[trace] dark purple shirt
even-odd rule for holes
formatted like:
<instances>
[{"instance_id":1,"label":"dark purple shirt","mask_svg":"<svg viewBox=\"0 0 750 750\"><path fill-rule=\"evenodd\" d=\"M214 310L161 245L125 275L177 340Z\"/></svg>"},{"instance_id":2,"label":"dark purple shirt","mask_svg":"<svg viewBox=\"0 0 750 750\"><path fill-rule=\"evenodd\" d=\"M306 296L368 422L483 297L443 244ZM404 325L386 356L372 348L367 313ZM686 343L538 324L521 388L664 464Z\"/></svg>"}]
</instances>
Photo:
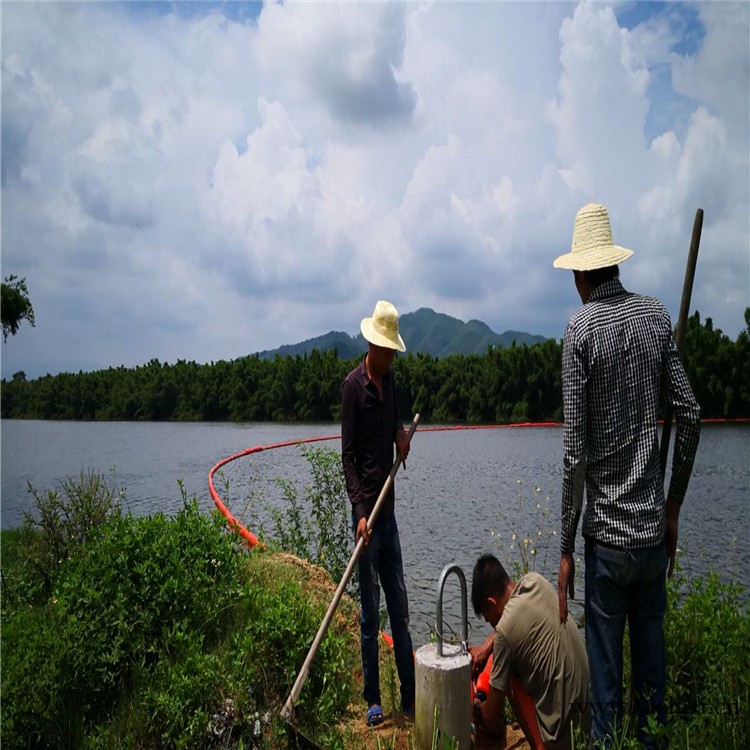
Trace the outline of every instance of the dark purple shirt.
<instances>
[{"instance_id":1,"label":"dark purple shirt","mask_svg":"<svg viewBox=\"0 0 750 750\"><path fill-rule=\"evenodd\" d=\"M390 369L382 378L383 399L381 400L376 385L368 378L364 360L344 380L342 392L342 460L348 495L357 521L369 516L393 465L395 436L403 427L398 414L393 373ZM392 484L378 516L386 518L393 515L395 494Z\"/></svg>"}]
</instances>

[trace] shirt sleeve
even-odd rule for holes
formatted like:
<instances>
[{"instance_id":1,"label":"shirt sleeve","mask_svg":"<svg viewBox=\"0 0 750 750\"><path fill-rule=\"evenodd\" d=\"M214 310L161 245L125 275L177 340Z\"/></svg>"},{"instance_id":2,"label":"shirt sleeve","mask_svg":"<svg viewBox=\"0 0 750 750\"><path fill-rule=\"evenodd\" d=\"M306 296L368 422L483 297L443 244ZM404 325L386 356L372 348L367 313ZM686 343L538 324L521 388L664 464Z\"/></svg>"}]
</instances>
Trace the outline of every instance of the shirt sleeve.
<instances>
[{"instance_id":1,"label":"shirt sleeve","mask_svg":"<svg viewBox=\"0 0 750 750\"><path fill-rule=\"evenodd\" d=\"M563 477L561 507L561 554L570 554L574 552L575 540L583 503L586 471L586 455L587 393L588 367L585 347L570 322L564 335L563 348L562 379L563 383L564 435Z\"/></svg>"},{"instance_id":2,"label":"shirt sleeve","mask_svg":"<svg viewBox=\"0 0 750 750\"><path fill-rule=\"evenodd\" d=\"M366 516L356 458L357 415L356 390L352 382L348 378L344 383L342 393L342 462L348 496L352 505L353 511L357 522Z\"/></svg>"},{"instance_id":3,"label":"shirt sleeve","mask_svg":"<svg viewBox=\"0 0 750 750\"><path fill-rule=\"evenodd\" d=\"M668 497L681 504L684 499L699 441L700 429L700 408L693 393L675 343L671 335L671 328L667 314L667 324L670 328L670 334L668 338L664 386L666 391L665 396L672 409L676 419L676 434L674 446L672 469Z\"/></svg>"},{"instance_id":4,"label":"shirt sleeve","mask_svg":"<svg viewBox=\"0 0 750 750\"><path fill-rule=\"evenodd\" d=\"M510 647L504 634L500 631L496 631L494 639L493 652L493 662L489 682L491 687L502 692L507 694L509 692L512 674L512 655Z\"/></svg>"}]
</instances>

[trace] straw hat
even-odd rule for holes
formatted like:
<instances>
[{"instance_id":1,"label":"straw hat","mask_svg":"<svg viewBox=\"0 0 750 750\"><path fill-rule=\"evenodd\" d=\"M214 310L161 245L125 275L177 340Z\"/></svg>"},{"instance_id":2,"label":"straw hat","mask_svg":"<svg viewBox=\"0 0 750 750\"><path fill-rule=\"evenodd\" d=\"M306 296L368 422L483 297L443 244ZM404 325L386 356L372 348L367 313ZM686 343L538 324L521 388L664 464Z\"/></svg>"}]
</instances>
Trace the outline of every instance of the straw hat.
<instances>
[{"instance_id":1,"label":"straw hat","mask_svg":"<svg viewBox=\"0 0 750 750\"><path fill-rule=\"evenodd\" d=\"M556 258L553 263L554 267L582 271L589 271L620 264L632 255L633 251L614 244L607 210L603 205L590 203L584 206L578 211L575 221L571 251Z\"/></svg>"},{"instance_id":2,"label":"straw hat","mask_svg":"<svg viewBox=\"0 0 750 750\"><path fill-rule=\"evenodd\" d=\"M389 302L381 300L376 303L372 317L362 319L360 327L362 334L367 341L375 345L404 352L406 347L398 331L398 313L395 307Z\"/></svg>"}]
</instances>

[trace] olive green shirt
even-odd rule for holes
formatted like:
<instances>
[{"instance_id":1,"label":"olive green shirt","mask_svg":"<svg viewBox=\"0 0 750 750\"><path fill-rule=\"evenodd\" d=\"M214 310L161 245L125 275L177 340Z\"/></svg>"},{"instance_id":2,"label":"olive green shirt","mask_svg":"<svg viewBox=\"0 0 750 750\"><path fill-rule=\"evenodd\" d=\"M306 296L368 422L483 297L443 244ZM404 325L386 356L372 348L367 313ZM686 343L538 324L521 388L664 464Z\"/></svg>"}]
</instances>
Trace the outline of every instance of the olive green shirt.
<instances>
[{"instance_id":1,"label":"olive green shirt","mask_svg":"<svg viewBox=\"0 0 750 750\"><path fill-rule=\"evenodd\" d=\"M529 573L520 579L507 602L496 628L490 686L507 694L510 689L511 676L515 676L535 702L537 720L542 738L548 747L563 748L570 746L571 734L570 723L581 724L587 733L590 718L588 690L589 674L585 644L571 616L564 623L560 623L557 592L545 578L537 573Z\"/></svg>"}]
</instances>

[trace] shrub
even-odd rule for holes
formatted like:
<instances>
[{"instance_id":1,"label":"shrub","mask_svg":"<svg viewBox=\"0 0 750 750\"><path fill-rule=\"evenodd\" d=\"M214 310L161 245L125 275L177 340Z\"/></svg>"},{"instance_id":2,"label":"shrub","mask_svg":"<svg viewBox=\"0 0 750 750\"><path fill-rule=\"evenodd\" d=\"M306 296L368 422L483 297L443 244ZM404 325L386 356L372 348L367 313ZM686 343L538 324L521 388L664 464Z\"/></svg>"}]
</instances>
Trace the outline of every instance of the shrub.
<instances>
[{"instance_id":1,"label":"shrub","mask_svg":"<svg viewBox=\"0 0 750 750\"><path fill-rule=\"evenodd\" d=\"M267 510L273 522L273 531L269 537L262 527L261 532L267 541L278 548L325 568L337 583L342 577L353 551L353 533L351 527L351 506L347 495L340 455L332 449L302 446L301 453L309 464L312 482L300 490L296 484L285 478L277 478L276 483L282 489L286 505L282 508L267 506ZM350 592L356 592L356 580L357 572L355 568Z\"/></svg>"},{"instance_id":2,"label":"shrub","mask_svg":"<svg viewBox=\"0 0 750 750\"><path fill-rule=\"evenodd\" d=\"M3 609L2 736L6 747L201 747L228 746L275 747L281 730L277 714L293 683L328 603L327 588L317 602L309 571L290 571L271 553L248 554L226 530L224 518L203 515L193 499L172 519L159 515L147 518L113 515L57 566L52 593L39 604ZM298 704L310 736L334 737L334 727L352 696L357 657L356 639L344 629L337 619L324 640ZM13 581L16 567L2 571Z\"/></svg>"},{"instance_id":3,"label":"shrub","mask_svg":"<svg viewBox=\"0 0 750 750\"><path fill-rule=\"evenodd\" d=\"M103 474L92 471L81 472L78 479L66 478L61 482L62 493L52 489L43 494L28 484L28 490L32 497L35 514L25 513L22 544L25 563L28 567L27 583L31 597L39 593L49 596L60 565L71 557L73 552L90 540L98 528L120 514L120 505L124 494L115 487L108 486Z\"/></svg>"},{"instance_id":4,"label":"shrub","mask_svg":"<svg viewBox=\"0 0 750 750\"><path fill-rule=\"evenodd\" d=\"M712 572L702 578L685 576L679 569L668 584L668 605L665 622L668 674L668 705L670 725L669 735L673 746L681 746L688 742L691 747L744 748L750 745L750 619L743 587L736 583L722 581L718 573Z\"/></svg>"}]
</instances>

